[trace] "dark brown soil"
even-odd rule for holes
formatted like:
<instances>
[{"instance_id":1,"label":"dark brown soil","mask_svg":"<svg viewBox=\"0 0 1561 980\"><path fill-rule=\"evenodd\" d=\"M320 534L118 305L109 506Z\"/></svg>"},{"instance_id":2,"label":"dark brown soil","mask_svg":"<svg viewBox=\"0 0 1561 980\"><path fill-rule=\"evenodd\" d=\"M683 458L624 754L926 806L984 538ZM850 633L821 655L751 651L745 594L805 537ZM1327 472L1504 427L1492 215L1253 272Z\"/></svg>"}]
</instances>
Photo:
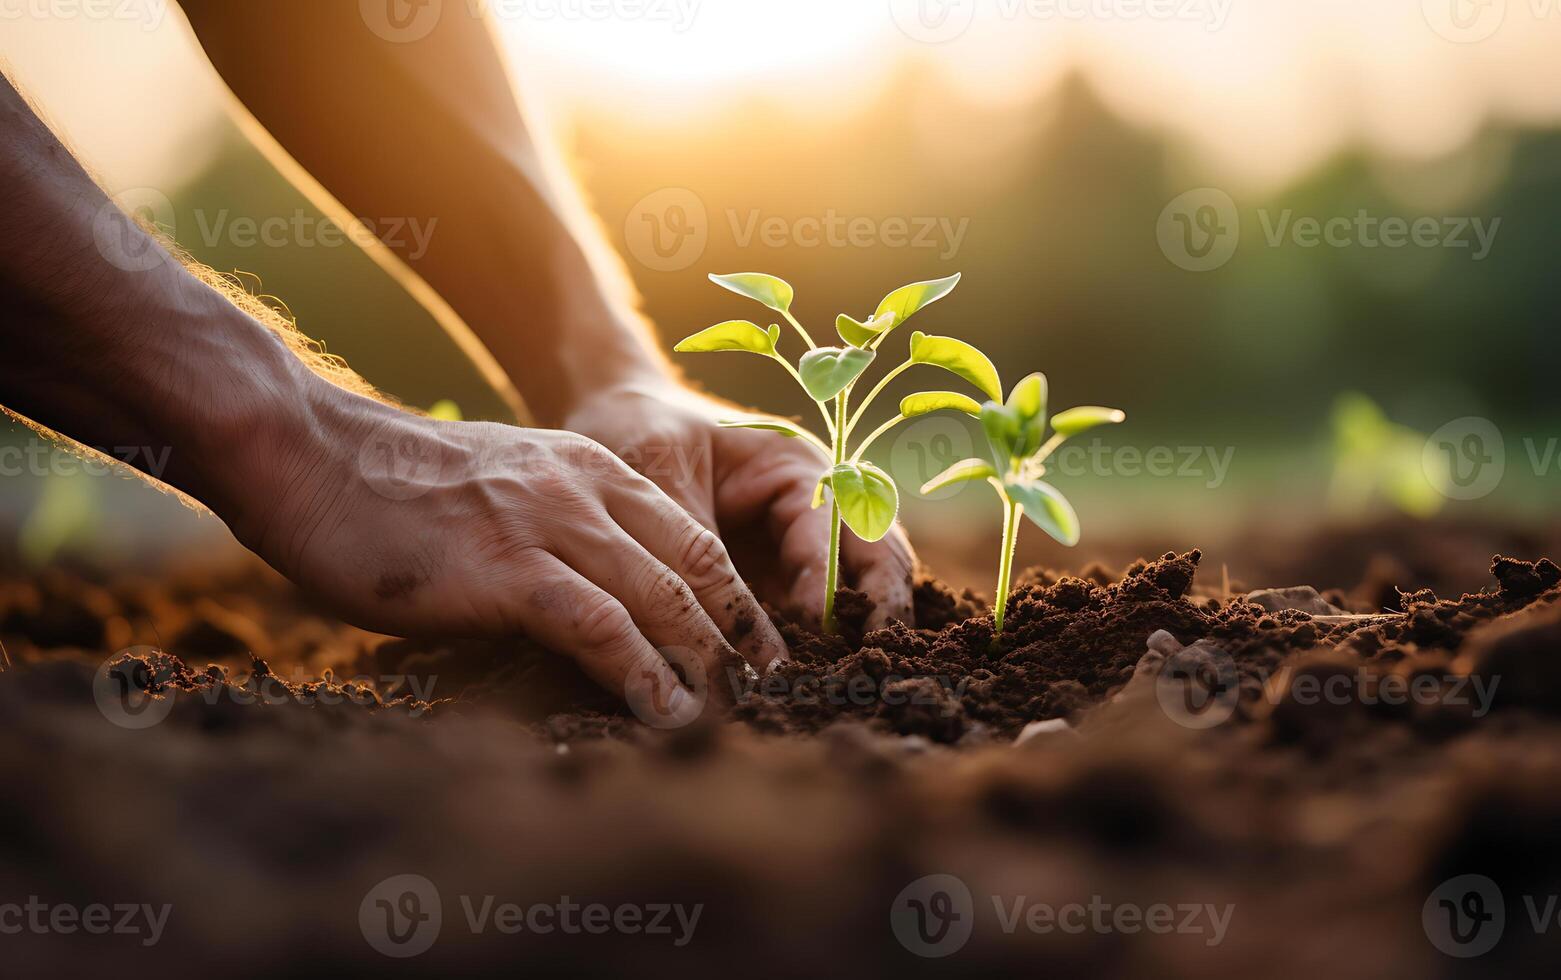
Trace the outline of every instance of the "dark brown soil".
<instances>
[{"instance_id":1,"label":"dark brown soil","mask_svg":"<svg viewBox=\"0 0 1561 980\"><path fill-rule=\"evenodd\" d=\"M526 645L389 641L321 619L286 585L258 569L145 582L56 573L0 581L0 635L13 665L0 676L0 719L13 745L0 761L0 901L172 903L165 939L150 950L119 936L5 935L7 975L268 975L349 970L403 974L772 975L1042 972L1059 976L1543 976L1561 963L1561 935L1538 932L1524 903L1561 893L1561 569L1547 560L1493 559L1485 591L1438 599L1417 581L1317 580L1323 601L1363 618L1273 608L1205 581L1197 551L1072 575L1032 568L1010 600L1007 632L995 645L983 600L925 580L916 589L917 624L861 633L868 600L842 592L843 638L816 636L777 616L795 658L769 679L710 678L732 688L702 722L674 732L650 732L556 657ZM646 935L472 934L459 895L503 901L704 902L703 919L686 947ZM1231 903L1225 934L1004 929L999 905ZM364 939L358 908L376 882L408 872L429 877L443 896L442 940L417 959L386 959ZM907 885L929 873L956 875L973 892L974 935L947 963L911 955L890 928L890 911ZM1505 932L1493 951L1467 960L1443 954L1429 940L1421 913L1441 883L1461 874L1487 875L1505 896ZM136 730L115 723L93 695L150 688L162 721Z\"/></svg>"}]
</instances>

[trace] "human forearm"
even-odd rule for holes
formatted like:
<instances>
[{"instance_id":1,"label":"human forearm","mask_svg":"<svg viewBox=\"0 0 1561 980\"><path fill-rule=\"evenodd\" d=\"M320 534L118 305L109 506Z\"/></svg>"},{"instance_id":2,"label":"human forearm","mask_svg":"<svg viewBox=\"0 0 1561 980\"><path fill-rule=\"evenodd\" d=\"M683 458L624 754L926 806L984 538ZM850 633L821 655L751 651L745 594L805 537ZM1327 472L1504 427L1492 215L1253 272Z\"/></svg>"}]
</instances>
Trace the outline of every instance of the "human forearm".
<instances>
[{"instance_id":1,"label":"human forearm","mask_svg":"<svg viewBox=\"0 0 1561 980\"><path fill-rule=\"evenodd\" d=\"M352 213L372 220L383 233L393 220L416 219L424 236L382 234L382 238L453 307L521 390L540 422L557 425L586 392L608 385L667 373L632 305L625 281L525 123L500 54L484 23L462 5L448 5L431 35L407 44L386 41L366 26L356 5L280 0L263 5L187 0L185 7L205 50L241 101L294 158Z\"/></svg>"},{"instance_id":2,"label":"human forearm","mask_svg":"<svg viewBox=\"0 0 1561 980\"><path fill-rule=\"evenodd\" d=\"M235 456L284 424L283 404L304 413L317 381L278 335L259 324L198 279L107 198L9 84L0 79L0 181L7 189L4 221L0 223L0 345L0 406L86 445L149 448L135 458L168 460L156 476L226 515L233 513Z\"/></svg>"}]
</instances>

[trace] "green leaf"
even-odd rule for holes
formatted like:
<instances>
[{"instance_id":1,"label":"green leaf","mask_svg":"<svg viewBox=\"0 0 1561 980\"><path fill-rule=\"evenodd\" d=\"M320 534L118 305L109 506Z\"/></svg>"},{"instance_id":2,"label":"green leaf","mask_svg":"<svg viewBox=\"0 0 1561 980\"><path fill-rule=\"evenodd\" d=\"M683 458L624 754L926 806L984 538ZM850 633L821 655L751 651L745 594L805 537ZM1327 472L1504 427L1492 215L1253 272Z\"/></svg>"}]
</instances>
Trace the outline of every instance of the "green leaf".
<instances>
[{"instance_id":1,"label":"green leaf","mask_svg":"<svg viewBox=\"0 0 1561 980\"><path fill-rule=\"evenodd\" d=\"M989 479L997 475L996 471L985 461L978 458L971 458L955 463L923 485L920 489L920 493L925 495L956 483Z\"/></svg>"},{"instance_id":2,"label":"green leaf","mask_svg":"<svg viewBox=\"0 0 1561 980\"><path fill-rule=\"evenodd\" d=\"M897 323L895 315L891 312L876 316L863 323L845 314L837 315L837 332L846 343L856 347L865 347L880 335L892 329Z\"/></svg>"},{"instance_id":3,"label":"green leaf","mask_svg":"<svg viewBox=\"0 0 1561 980\"><path fill-rule=\"evenodd\" d=\"M707 328L678 342L673 348L676 352L748 351L768 356L774 355L780 331L777 325L766 330L747 320L731 320Z\"/></svg>"},{"instance_id":4,"label":"green leaf","mask_svg":"<svg viewBox=\"0 0 1561 980\"><path fill-rule=\"evenodd\" d=\"M799 426L787 420L771 418L753 418L751 419L729 419L717 420L717 426L723 428L744 428L774 431L792 438L807 438L809 434Z\"/></svg>"},{"instance_id":5,"label":"green leaf","mask_svg":"<svg viewBox=\"0 0 1561 980\"><path fill-rule=\"evenodd\" d=\"M912 363L937 365L958 375L971 383L995 401L1002 399L1000 378L991 361L980 350L965 342L954 338L927 335L917 331L912 334L910 350Z\"/></svg>"},{"instance_id":6,"label":"green leaf","mask_svg":"<svg viewBox=\"0 0 1561 980\"><path fill-rule=\"evenodd\" d=\"M1027 421L1043 415L1045 411L1048 390L1045 375L1037 372L1025 377L1012 388L1006 402L1006 407L1017 414L1020 420Z\"/></svg>"},{"instance_id":7,"label":"green leaf","mask_svg":"<svg viewBox=\"0 0 1561 980\"><path fill-rule=\"evenodd\" d=\"M833 398L864 372L875 357L874 352L853 347L841 348L825 347L812 350L803 355L798 366L803 385L814 400L822 402Z\"/></svg>"},{"instance_id":8,"label":"green leaf","mask_svg":"<svg viewBox=\"0 0 1561 980\"><path fill-rule=\"evenodd\" d=\"M932 391L912 394L901 400L899 410L901 415L908 419L945 409L957 410L973 417L980 418L981 406L973 399L960 393L945 391Z\"/></svg>"},{"instance_id":9,"label":"green leaf","mask_svg":"<svg viewBox=\"0 0 1561 980\"><path fill-rule=\"evenodd\" d=\"M1070 547L1078 543L1080 536L1080 525L1075 511L1063 495L1052 486L1040 480L1006 481L1004 486L1011 499L1020 505L1025 516L1059 542Z\"/></svg>"},{"instance_id":10,"label":"green leaf","mask_svg":"<svg viewBox=\"0 0 1561 980\"><path fill-rule=\"evenodd\" d=\"M815 486L811 501L811 508L816 510L824 503L824 494L825 488L830 484L830 473L827 472L820 476Z\"/></svg>"},{"instance_id":11,"label":"green leaf","mask_svg":"<svg viewBox=\"0 0 1561 980\"><path fill-rule=\"evenodd\" d=\"M1017 447L1021 439L1021 426L1015 415L1004 406L995 401L988 401L981 408L980 417L983 429L994 452L994 462L1001 468L1006 469L1010 458L1016 455Z\"/></svg>"},{"instance_id":12,"label":"green leaf","mask_svg":"<svg viewBox=\"0 0 1561 980\"><path fill-rule=\"evenodd\" d=\"M894 327L902 323L919 310L942 298L952 291L960 280L961 274L957 273L947 278L919 282L900 287L885 296L875 311L875 318L890 312L895 313Z\"/></svg>"},{"instance_id":13,"label":"green leaf","mask_svg":"<svg viewBox=\"0 0 1561 980\"><path fill-rule=\"evenodd\" d=\"M709 275L711 281L731 291L755 300L778 312L787 312L794 298L793 286L781 279L764 273L735 273L723 275Z\"/></svg>"},{"instance_id":14,"label":"green leaf","mask_svg":"<svg viewBox=\"0 0 1561 980\"><path fill-rule=\"evenodd\" d=\"M441 399L428 409L428 413L431 418L443 421L463 421L463 414L458 404L450 399Z\"/></svg>"},{"instance_id":15,"label":"green leaf","mask_svg":"<svg viewBox=\"0 0 1561 980\"><path fill-rule=\"evenodd\" d=\"M869 463L839 463L830 472L829 481L840 509L842 518L855 535L865 541L871 542L881 540L892 527L898 508L898 493L892 479L880 469Z\"/></svg>"},{"instance_id":16,"label":"green leaf","mask_svg":"<svg viewBox=\"0 0 1561 980\"><path fill-rule=\"evenodd\" d=\"M1070 437L1100 425L1122 423L1125 419L1125 413L1119 410L1097 406L1081 406L1059 413L1051 419L1051 426L1056 433L1064 437Z\"/></svg>"}]
</instances>

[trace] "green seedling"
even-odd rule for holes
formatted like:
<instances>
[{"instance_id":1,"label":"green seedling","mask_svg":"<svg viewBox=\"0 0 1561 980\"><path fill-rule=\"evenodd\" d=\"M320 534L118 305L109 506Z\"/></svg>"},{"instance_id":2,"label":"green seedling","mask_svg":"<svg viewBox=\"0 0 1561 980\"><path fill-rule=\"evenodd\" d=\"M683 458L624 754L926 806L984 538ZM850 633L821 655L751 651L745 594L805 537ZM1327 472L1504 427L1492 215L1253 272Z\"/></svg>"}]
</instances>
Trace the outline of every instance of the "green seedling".
<instances>
[{"instance_id":1,"label":"green seedling","mask_svg":"<svg viewBox=\"0 0 1561 980\"><path fill-rule=\"evenodd\" d=\"M982 406L979 415L989 446L991 459L970 458L954 464L920 488L923 495L963 481L986 481L995 489L1003 507L1004 519L994 617L994 639L1002 633L1021 513L1066 547L1077 544L1081 531L1075 510L1060 492L1040 478L1045 475L1045 461L1071 437L1103 424L1124 422L1125 414L1119 410L1095 406L1076 407L1051 417L1052 436L1044 441L1046 426L1047 383L1044 375L1035 372L1015 385L1005 402L989 401Z\"/></svg>"},{"instance_id":2,"label":"green seedling","mask_svg":"<svg viewBox=\"0 0 1561 980\"><path fill-rule=\"evenodd\" d=\"M901 400L898 413L852 445L852 438L876 397L899 375L917 365L935 365L959 376L991 398L1001 398L1001 383L993 363L975 347L958 339L911 332L907 359L884 375L852 411L852 391L893 331L920 310L946 296L959 281L959 275L907 285L888 294L865 322L841 313L835 325L843 346L819 346L791 311L794 294L791 284L761 272L709 276L717 285L754 300L779 314L793 327L807 348L795 367L777 351L782 327L773 324L766 329L748 320L733 320L714 325L680 341L674 349L679 352L743 351L771 358L783 366L818 406L829 439L824 439L790 421L776 418L739 418L719 421L721 426L763 429L806 441L821 450L831 462L814 487L813 507L821 507L827 490L832 504L822 627L828 632L835 632L834 602L838 579L841 522L863 541L880 541L890 530L899 509L898 493L891 477L862 457L870 446L899 423L946 408L980 418L980 405L971 397L951 391L922 391Z\"/></svg>"},{"instance_id":3,"label":"green seedling","mask_svg":"<svg viewBox=\"0 0 1561 980\"><path fill-rule=\"evenodd\" d=\"M1445 456L1426 452L1427 434L1392 421L1375 401L1358 392L1344 392L1336 399L1332 414L1334 468L1329 490L1329 504L1338 513L1354 515L1364 511L1379 496L1407 515L1423 520L1438 513L1445 500L1438 488L1449 486L1450 471Z\"/></svg>"}]
</instances>

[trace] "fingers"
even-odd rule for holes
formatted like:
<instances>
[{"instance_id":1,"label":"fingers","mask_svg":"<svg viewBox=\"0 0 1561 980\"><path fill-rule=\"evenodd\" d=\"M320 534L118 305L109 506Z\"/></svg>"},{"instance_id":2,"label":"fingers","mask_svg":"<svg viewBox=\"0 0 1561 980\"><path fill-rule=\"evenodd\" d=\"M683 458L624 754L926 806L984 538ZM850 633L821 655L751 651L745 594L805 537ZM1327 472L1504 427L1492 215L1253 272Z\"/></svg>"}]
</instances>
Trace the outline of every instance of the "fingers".
<instances>
[{"instance_id":1,"label":"fingers","mask_svg":"<svg viewBox=\"0 0 1561 980\"><path fill-rule=\"evenodd\" d=\"M827 504L815 510L810 507L810 494L806 497L799 491L777 497L772 512L772 524L775 535L780 544L779 554L783 567L790 571L789 601L811 617L822 617L824 606L831 510Z\"/></svg>"},{"instance_id":2,"label":"fingers","mask_svg":"<svg viewBox=\"0 0 1561 980\"><path fill-rule=\"evenodd\" d=\"M652 482L703 526L713 531L718 531L711 495L711 451L709 445L690 445L671 436L662 440L651 439L647 445L626 447L614 451L630 468Z\"/></svg>"},{"instance_id":3,"label":"fingers","mask_svg":"<svg viewBox=\"0 0 1561 980\"><path fill-rule=\"evenodd\" d=\"M508 593L514 603L505 616L515 627L548 648L573 657L585 673L609 691L624 698L640 719L658 727L675 727L693 722L704 709L703 688L692 691L683 685L664 657L647 641L623 604L551 555L533 548L517 561L514 581L526 584Z\"/></svg>"},{"instance_id":4,"label":"fingers","mask_svg":"<svg viewBox=\"0 0 1561 980\"><path fill-rule=\"evenodd\" d=\"M665 499L648 486L625 485L607 496L608 512L627 535L624 551L641 551L630 559L648 583L644 590L647 616L676 616L678 627L723 648L729 642L757 672L766 673L774 662L786 658L786 648L773 624L739 575L718 535L679 509L667 506Z\"/></svg>"},{"instance_id":5,"label":"fingers","mask_svg":"<svg viewBox=\"0 0 1561 980\"><path fill-rule=\"evenodd\" d=\"M811 508L813 489L820 471L811 459L798 459L756 470L730 488L723 486L727 499L747 504L760 499L767 505L769 530L778 544L780 562L788 574L787 601L811 617L821 617L824 606L831 513L829 505ZM897 525L884 540L868 544L841 528L841 582L862 590L873 599L876 607L865 625L876 630L894 619L909 623L913 620L912 584L914 554L902 530Z\"/></svg>"},{"instance_id":6,"label":"fingers","mask_svg":"<svg viewBox=\"0 0 1561 980\"><path fill-rule=\"evenodd\" d=\"M915 562L914 553L902 529L897 524L886 537L877 542L865 542L846 532L842 540L842 564L857 588L872 597L876 605L866 624L868 630L881 628L893 620L913 625L913 603L912 578Z\"/></svg>"},{"instance_id":7,"label":"fingers","mask_svg":"<svg viewBox=\"0 0 1561 980\"><path fill-rule=\"evenodd\" d=\"M865 625L870 629L883 628L891 619L912 624L912 574L915 556L902 530L897 525L882 541L870 543L859 539L847 529L841 528L840 581L866 593L876 604ZM778 527L781 561L793 571L789 599L810 616L822 616L827 568L831 510L827 504L815 510L811 508L811 485L804 494L799 487L778 497L772 507L773 520Z\"/></svg>"}]
</instances>

